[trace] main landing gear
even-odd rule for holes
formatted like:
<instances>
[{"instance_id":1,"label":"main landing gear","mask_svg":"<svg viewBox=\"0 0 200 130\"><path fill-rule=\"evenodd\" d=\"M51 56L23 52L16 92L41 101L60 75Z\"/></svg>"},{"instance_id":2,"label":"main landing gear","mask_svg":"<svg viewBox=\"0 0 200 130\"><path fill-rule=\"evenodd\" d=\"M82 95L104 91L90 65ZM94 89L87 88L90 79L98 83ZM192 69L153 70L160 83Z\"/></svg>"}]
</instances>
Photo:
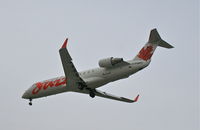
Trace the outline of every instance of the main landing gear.
<instances>
[{"instance_id":1,"label":"main landing gear","mask_svg":"<svg viewBox=\"0 0 200 130\"><path fill-rule=\"evenodd\" d=\"M89 91L89 96L92 98L96 97L95 96L95 89L88 88L87 85L86 85L82 83L78 83L78 89L80 90L84 90L84 89L88 91Z\"/></svg>"},{"instance_id":2,"label":"main landing gear","mask_svg":"<svg viewBox=\"0 0 200 130\"><path fill-rule=\"evenodd\" d=\"M30 100L29 105L32 106L32 99L30 97L29 102Z\"/></svg>"},{"instance_id":3,"label":"main landing gear","mask_svg":"<svg viewBox=\"0 0 200 130\"><path fill-rule=\"evenodd\" d=\"M94 92L95 90L90 90L89 96L92 98L94 98L95 97L95 93Z\"/></svg>"}]
</instances>

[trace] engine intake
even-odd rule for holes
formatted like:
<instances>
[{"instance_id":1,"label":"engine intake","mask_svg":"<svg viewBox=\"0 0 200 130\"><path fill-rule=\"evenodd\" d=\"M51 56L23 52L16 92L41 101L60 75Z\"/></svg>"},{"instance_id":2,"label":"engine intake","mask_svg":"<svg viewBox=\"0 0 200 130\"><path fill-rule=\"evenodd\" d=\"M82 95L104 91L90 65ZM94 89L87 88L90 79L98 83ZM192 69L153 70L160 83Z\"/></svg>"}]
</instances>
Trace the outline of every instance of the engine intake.
<instances>
[{"instance_id":1,"label":"engine intake","mask_svg":"<svg viewBox=\"0 0 200 130\"><path fill-rule=\"evenodd\" d=\"M99 60L99 66L105 68L113 67L115 65L123 61L123 58L116 58L111 57L107 58Z\"/></svg>"}]
</instances>

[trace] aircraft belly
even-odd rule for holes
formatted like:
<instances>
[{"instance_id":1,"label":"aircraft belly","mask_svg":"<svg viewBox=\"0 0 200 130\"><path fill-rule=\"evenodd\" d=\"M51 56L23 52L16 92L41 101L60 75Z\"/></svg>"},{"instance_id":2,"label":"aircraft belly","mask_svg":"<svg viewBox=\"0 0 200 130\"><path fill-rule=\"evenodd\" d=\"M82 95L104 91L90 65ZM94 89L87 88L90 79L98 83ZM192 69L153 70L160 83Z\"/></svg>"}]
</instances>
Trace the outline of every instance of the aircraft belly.
<instances>
[{"instance_id":1,"label":"aircraft belly","mask_svg":"<svg viewBox=\"0 0 200 130\"><path fill-rule=\"evenodd\" d=\"M111 82L122 79L127 78L131 75L137 72L138 71L138 67L133 67L129 68L127 65L126 67L124 67L116 71L116 70L112 72L110 76L108 77L107 77L110 81Z\"/></svg>"},{"instance_id":2,"label":"aircraft belly","mask_svg":"<svg viewBox=\"0 0 200 130\"><path fill-rule=\"evenodd\" d=\"M90 78L84 79L84 80L89 88L97 88L108 83L109 81L107 79L99 77L92 77Z\"/></svg>"},{"instance_id":3,"label":"aircraft belly","mask_svg":"<svg viewBox=\"0 0 200 130\"><path fill-rule=\"evenodd\" d=\"M68 91L64 88L57 88L53 89L53 88L46 91L40 91L42 92L35 96L39 97L43 97L52 95L64 92Z\"/></svg>"}]
</instances>

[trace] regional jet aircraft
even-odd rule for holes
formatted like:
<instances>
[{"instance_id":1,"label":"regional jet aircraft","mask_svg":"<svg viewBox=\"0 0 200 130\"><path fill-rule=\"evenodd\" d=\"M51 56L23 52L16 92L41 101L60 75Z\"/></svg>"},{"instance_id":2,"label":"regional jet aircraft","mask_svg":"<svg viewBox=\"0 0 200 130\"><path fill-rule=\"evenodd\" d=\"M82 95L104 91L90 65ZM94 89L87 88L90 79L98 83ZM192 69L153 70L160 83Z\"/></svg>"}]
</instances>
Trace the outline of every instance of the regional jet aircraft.
<instances>
[{"instance_id":1,"label":"regional jet aircraft","mask_svg":"<svg viewBox=\"0 0 200 130\"><path fill-rule=\"evenodd\" d=\"M173 48L173 46L162 40L156 29L152 29L150 33L149 40L134 58L125 62L122 58L117 58L111 57L99 60L99 68L95 68L93 69L80 72L77 71L72 61L72 59L66 47L68 40L67 38L59 51L60 56L65 75L65 76L58 77L51 79L35 83L23 94L22 98L30 100L29 105L32 105L32 99L44 97L60 93L67 92L76 92L86 94L93 98L97 96L114 100L123 101L123 102L132 103L138 101L139 95L136 96L134 100L130 99L113 95L106 92L103 92L96 88L98 88L108 83L118 80L122 79L127 78L131 75L143 69L149 65L151 61L151 58L155 50L158 46L166 48Z\"/></svg>"}]
</instances>

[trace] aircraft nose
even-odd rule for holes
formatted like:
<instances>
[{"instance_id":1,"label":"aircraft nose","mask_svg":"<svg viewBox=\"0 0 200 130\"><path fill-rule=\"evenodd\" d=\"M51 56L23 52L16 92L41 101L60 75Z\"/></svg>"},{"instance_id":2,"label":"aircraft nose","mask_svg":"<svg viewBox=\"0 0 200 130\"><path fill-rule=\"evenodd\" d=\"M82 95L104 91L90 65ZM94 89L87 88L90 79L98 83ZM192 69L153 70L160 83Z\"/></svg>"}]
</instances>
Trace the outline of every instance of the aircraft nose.
<instances>
[{"instance_id":1,"label":"aircraft nose","mask_svg":"<svg viewBox=\"0 0 200 130\"><path fill-rule=\"evenodd\" d=\"M28 95L27 90L22 96L23 99L28 99Z\"/></svg>"}]
</instances>

